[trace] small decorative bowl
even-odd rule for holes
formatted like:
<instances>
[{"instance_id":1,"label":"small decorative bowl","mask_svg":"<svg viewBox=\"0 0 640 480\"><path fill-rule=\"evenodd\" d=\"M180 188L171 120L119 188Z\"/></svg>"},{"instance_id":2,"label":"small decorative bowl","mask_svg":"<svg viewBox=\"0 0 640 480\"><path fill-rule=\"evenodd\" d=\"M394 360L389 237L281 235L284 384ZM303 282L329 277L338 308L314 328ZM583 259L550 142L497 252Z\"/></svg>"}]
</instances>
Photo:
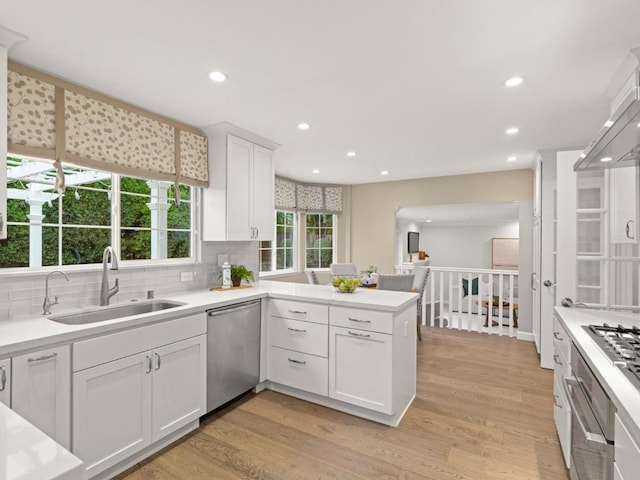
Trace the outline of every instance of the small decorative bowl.
<instances>
[{"instance_id":1,"label":"small decorative bowl","mask_svg":"<svg viewBox=\"0 0 640 480\"><path fill-rule=\"evenodd\" d=\"M340 293L353 293L360 284L361 282L361 277L357 275L341 275L339 276L332 276L331 279L332 284L336 290Z\"/></svg>"}]
</instances>

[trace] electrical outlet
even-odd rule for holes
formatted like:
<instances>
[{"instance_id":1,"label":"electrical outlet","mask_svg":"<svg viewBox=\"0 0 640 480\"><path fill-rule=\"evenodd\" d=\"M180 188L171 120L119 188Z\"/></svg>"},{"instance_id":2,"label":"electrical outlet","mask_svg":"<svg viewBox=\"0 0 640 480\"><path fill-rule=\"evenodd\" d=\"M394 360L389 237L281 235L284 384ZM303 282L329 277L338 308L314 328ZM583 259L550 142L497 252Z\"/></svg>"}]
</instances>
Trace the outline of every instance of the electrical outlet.
<instances>
[{"instance_id":1,"label":"electrical outlet","mask_svg":"<svg viewBox=\"0 0 640 480\"><path fill-rule=\"evenodd\" d=\"M229 255L227 254L218 254L217 259L217 264L218 266L222 266L225 262L229 262Z\"/></svg>"},{"instance_id":2,"label":"electrical outlet","mask_svg":"<svg viewBox=\"0 0 640 480\"><path fill-rule=\"evenodd\" d=\"M186 282L193 281L194 277L194 273L192 271L189 271L185 272L181 272L180 275L180 281L182 282Z\"/></svg>"}]
</instances>

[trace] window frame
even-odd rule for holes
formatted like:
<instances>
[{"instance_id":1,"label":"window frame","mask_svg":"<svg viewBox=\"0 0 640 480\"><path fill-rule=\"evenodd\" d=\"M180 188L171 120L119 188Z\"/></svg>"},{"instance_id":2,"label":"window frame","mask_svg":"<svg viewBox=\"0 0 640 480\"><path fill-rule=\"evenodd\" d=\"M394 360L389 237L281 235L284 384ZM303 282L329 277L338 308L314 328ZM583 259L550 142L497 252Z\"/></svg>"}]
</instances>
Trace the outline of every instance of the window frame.
<instances>
[{"instance_id":1,"label":"window frame","mask_svg":"<svg viewBox=\"0 0 640 480\"><path fill-rule=\"evenodd\" d=\"M282 274L288 274L297 272L299 263L299 236L300 214L292 210L280 209L274 209L274 214L273 218L274 226L274 238L267 241L271 243L269 249L258 247L258 262L261 269L262 264L261 251L271 250L271 266L270 270L260 271L258 276L272 276ZM291 214L293 219L293 243L291 248L293 257L291 268L283 269L277 269L277 253L279 248L277 246L277 226L278 228L277 218L278 212L282 212L286 214Z\"/></svg>"},{"instance_id":2,"label":"window frame","mask_svg":"<svg viewBox=\"0 0 640 480\"><path fill-rule=\"evenodd\" d=\"M188 257L175 258L122 260L120 237L121 233L120 216L121 205L120 192L120 177L133 177L129 175L124 175L83 167L79 167L65 162L68 167L91 171L96 171L110 175L111 187L111 211L110 215L111 225L109 226L110 244L116 252L121 268L149 267L165 265L175 265L201 263L200 220L201 188L185 185L190 188L190 226L189 230L190 248L190 253ZM14 274L29 275L54 270L64 269L66 271L88 271L102 268L101 262L76 264L60 264L62 258L58 253L58 264L54 265L34 267L29 266L0 268L0 275ZM105 226L65 224L60 217L56 223L49 222L38 224L44 227L54 227L60 229L58 233L59 238L58 251L64 247L61 242L62 228L67 227L77 227L90 229L101 228ZM52 164L52 160L22 155L8 154L9 157ZM7 225L29 226L29 222L20 222L10 221ZM175 229L167 228L166 233ZM81 190L83 186L76 187ZM7 168L6 163L2 168ZM73 190L76 186L71 186Z\"/></svg>"},{"instance_id":3,"label":"window frame","mask_svg":"<svg viewBox=\"0 0 640 480\"><path fill-rule=\"evenodd\" d=\"M328 215L332 216L332 237L331 248L332 254L331 259L331 263L337 263L337 224L338 216L333 213L316 212L318 213L304 213L304 240L303 244L304 252L304 256L299 257L304 259L301 263L301 271L311 270L320 271L330 271L330 267L310 267L306 265L307 257L307 247L306 242L307 228L306 224L308 215ZM302 218L301 223L302 225Z\"/></svg>"}]
</instances>

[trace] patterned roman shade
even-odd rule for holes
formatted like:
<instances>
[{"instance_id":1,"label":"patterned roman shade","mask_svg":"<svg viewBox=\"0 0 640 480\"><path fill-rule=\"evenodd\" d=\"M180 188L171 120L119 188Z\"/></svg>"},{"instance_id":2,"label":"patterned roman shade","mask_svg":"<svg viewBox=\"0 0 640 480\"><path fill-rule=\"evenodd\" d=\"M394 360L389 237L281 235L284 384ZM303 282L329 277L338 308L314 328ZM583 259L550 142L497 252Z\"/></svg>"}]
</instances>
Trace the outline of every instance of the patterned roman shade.
<instances>
[{"instance_id":1,"label":"patterned roman shade","mask_svg":"<svg viewBox=\"0 0 640 480\"><path fill-rule=\"evenodd\" d=\"M8 149L10 153L56 160L60 171L60 161L73 163L78 166L155 180L171 181L194 186L208 186L207 140L197 129L74 85L21 65L9 61L8 86Z\"/></svg>"},{"instance_id":2,"label":"patterned roman shade","mask_svg":"<svg viewBox=\"0 0 640 480\"><path fill-rule=\"evenodd\" d=\"M275 197L275 205L276 209L290 210L297 210L313 212L330 213L340 213L342 210L342 186L329 186L314 184L305 184L276 176L274 193Z\"/></svg>"}]
</instances>

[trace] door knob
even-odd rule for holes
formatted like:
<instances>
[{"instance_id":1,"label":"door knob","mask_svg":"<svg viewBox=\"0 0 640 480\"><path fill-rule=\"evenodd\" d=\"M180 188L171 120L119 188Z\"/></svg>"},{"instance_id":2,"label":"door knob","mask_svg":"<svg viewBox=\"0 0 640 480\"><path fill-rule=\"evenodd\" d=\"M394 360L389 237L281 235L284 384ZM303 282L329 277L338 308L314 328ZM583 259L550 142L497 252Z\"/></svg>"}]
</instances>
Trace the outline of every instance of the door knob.
<instances>
[{"instance_id":1,"label":"door knob","mask_svg":"<svg viewBox=\"0 0 640 480\"><path fill-rule=\"evenodd\" d=\"M551 287L556 285L557 284L549 280L545 280L543 283L543 285L547 287Z\"/></svg>"}]
</instances>

